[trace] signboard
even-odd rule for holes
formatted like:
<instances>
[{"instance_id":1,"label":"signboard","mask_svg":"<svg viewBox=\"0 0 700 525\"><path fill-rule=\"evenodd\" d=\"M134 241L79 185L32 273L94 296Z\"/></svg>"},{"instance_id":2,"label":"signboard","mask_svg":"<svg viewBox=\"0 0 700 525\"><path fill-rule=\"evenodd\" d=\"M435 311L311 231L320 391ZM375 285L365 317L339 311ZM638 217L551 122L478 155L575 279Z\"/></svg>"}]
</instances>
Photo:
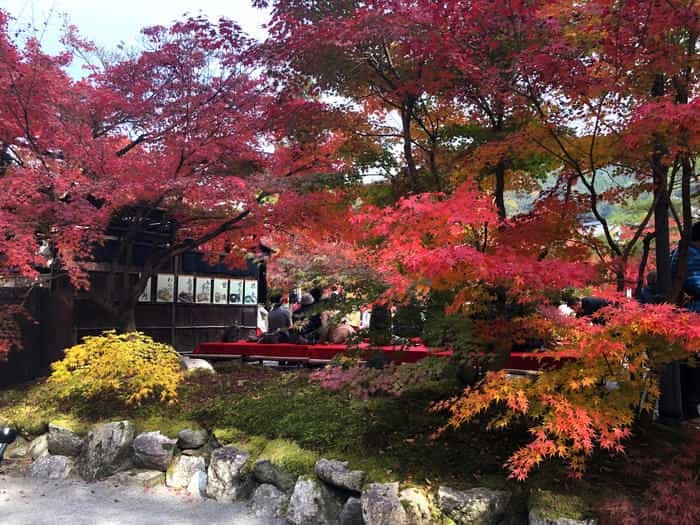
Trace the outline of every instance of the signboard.
<instances>
[{"instance_id":1,"label":"signboard","mask_svg":"<svg viewBox=\"0 0 700 525\"><path fill-rule=\"evenodd\" d=\"M228 304L243 304L243 296L244 288L242 280L229 280L229 286L228 297L229 297Z\"/></svg>"},{"instance_id":2,"label":"signboard","mask_svg":"<svg viewBox=\"0 0 700 525\"><path fill-rule=\"evenodd\" d=\"M178 302L185 303L190 303L194 302L194 277L192 276L182 275L184 276L178 276L178 294L177 296Z\"/></svg>"},{"instance_id":3,"label":"signboard","mask_svg":"<svg viewBox=\"0 0 700 525\"><path fill-rule=\"evenodd\" d=\"M197 277L195 282L196 286L195 291L196 289L195 298L196 302L202 304L207 304L212 302L212 280L204 278Z\"/></svg>"},{"instance_id":4,"label":"signboard","mask_svg":"<svg viewBox=\"0 0 700 525\"><path fill-rule=\"evenodd\" d=\"M227 304L228 294L228 279L214 279L213 284L213 300L214 304Z\"/></svg>"},{"instance_id":5,"label":"signboard","mask_svg":"<svg viewBox=\"0 0 700 525\"><path fill-rule=\"evenodd\" d=\"M258 300L258 281L246 280L245 283L245 287L244 304L257 304Z\"/></svg>"},{"instance_id":6,"label":"signboard","mask_svg":"<svg viewBox=\"0 0 700 525\"><path fill-rule=\"evenodd\" d=\"M159 302L172 302L174 299L174 275L170 274L158 274L156 281L157 286L156 289L156 300Z\"/></svg>"}]
</instances>

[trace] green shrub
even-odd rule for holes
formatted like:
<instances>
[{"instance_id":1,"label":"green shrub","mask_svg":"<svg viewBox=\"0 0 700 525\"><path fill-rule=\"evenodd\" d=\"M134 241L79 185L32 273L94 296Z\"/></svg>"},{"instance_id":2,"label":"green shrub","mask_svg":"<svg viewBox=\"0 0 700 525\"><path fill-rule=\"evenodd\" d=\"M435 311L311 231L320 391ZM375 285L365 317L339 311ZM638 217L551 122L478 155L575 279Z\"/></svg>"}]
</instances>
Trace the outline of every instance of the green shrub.
<instances>
[{"instance_id":1,"label":"green shrub","mask_svg":"<svg viewBox=\"0 0 700 525\"><path fill-rule=\"evenodd\" d=\"M117 334L112 330L99 336L86 337L83 343L67 349L64 359L53 364L50 382L56 388L58 396L63 399L72 399L81 398L99 402L120 403L127 405L139 405L146 401L159 401L171 403L177 401L177 388L182 378L178 353L171 347L157 342L142 333L135 332L124 334Z\"/></svg>"}]
</instances>

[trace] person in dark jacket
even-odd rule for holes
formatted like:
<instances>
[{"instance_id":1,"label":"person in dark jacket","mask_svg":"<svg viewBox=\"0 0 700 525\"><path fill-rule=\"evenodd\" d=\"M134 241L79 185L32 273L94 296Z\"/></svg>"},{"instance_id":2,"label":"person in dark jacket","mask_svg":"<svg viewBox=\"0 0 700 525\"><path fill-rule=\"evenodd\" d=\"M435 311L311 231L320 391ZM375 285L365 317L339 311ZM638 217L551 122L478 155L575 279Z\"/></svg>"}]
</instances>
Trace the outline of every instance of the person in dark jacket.
<instances>
[{"instance_id":1,"label":"person in dark jacket","mask_svg":"<svg viewBox=\"0 0 700 525\"><path fill-rule=\"evenodd\" d=\"M647 274L646 281L647 285L643 287L641 291L638 299L640 303L645 304L654 304L658 301L657 278L657 273L654 271L652 271Z\"/></svg>"},{"instance_id":2,"label":"person in dark jacket","mask_svg":"<svg viewBox=\"0 0 700 525\"><path fill-rule=\"evenodd\" d=\"M272 308L269 313L268 320L268 332L275 332L279 330L287 330L292 327L292 316L288 309L282 304L282 298L281 294L270 294L270 301L272 305Z\"/></svg>"},{"instance_id":3,"label":"person in dark jacket","mask_svg":"<svg viewBox=\"0 0 700 525\"><path fill-rule=\"evenodd\" d=\"M661 381L662 395L660 401L660 417L676 422L683 418L694 418L700 416L700 369L679 363L672 363L663 369ZM692 311L700 313L700 222L696 222L693 226L688 251L688 262L687 275L682 289L690 298L687 308ZM678 269L679 249L677 247L672 254L671 269L672 275L675 279Z\"/></svg>"},{"instance_id":4,"label":"person in dark jacket","mask_svg":"<svg viewBox=\"0 0 700 525\"><path fill-rule=\"evenodd\" d=\"M682 289L690 296L690 302L687 306L689 310L700 313L700 222L696 222L693 226L691 236L691 240L688 249L688 269L686 278ZM672 252L671 270L674 277L677 273L679 250L677 249Z\"/></svg>"},{"instance_id":5,"label":"person in dark jacket","mask_svg":"<svg viewBox=\"0 0 700 525\"><path fill-rule=\"evenodd\" d=\"M293 316L293 320L295 324L303 322L310 316L314 307L314 298L309 293L305 293L301 295L300 303L300 307L294 312Z\"/></svg>"}]
</instances>

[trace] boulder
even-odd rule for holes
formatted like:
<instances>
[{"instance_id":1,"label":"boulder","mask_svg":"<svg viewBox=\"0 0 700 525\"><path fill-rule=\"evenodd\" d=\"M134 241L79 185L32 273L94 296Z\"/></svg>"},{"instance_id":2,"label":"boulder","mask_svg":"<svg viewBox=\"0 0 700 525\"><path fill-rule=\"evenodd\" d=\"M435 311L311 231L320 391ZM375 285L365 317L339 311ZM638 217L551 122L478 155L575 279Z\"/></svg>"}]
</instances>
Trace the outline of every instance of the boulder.
<instances>
[{"instance_id":1,"label":"boulder","mask_svg":"<svg viewBox=\"0 0 700 525\"><path fill-rule=\"evenodd\" d=\"M280 517L290 498L275 486L270 484L262 484L254 492L251 499L251 509L256 516L261 517Z\"/></svg>"},{"instance_id":2,"label":"boulder","mask_svg":"<svg viewBox=\"0 0 700 525\"><path fill-rule=\"evenodd\" d=\"M89 432L85 441L78 463L78 471L85 480L92 481L98 478L106 477L127 469L131 466L131 446L134 436L134 424L129 421L120 421L94 425Z\"/></svg>"},{"instance_id":3,"label":"boulder","mask_svg":"<svg viewBox=\"0 0 700 525\"><path fill-rule=\"evenodd\" d=\"M361 492L363 483L365 478L365 473L357 470L350 470L348 467L348 462L343 462L335 460L321 459L315 463L315 472L319 478L329 484L339 488L359 493Z\"/></svg>"},{"instance_id":4,"label":"boulder","mask_svg":"<svg viewBox=\"0 0 700 525\"><path fill-rule=\"evenodd\" d=\"M350 497L345 503L341 511L338 521L338 525L366 525L362 515L362 506L360 498Z\"/></svg>"},{"instance_id":5,"label":"boulder","mask_svg":"<svg viewBox=\"0 0 700 525\"><path fill-rule=\"evenodd\" d=\"M270 484L285 492L291 492L295 485L296 479L289 473L267 460L260 460L255 463L253 469L253 475L256 481L262 484Z\"/></svg>"},{"instance_id":6,"label":"boulder","mask_svg":"<svg viewBox=\"0 0 700 525\"><path fill-rule=\"evenodd\" d=\"M208 435L206 430L200 429L183 429L178 434L178 447L181 449L198 449L207 443Z\"/></svg>"},{"instance_id":7,"label":"boulder","mask_svg":"<svg viewBox=\"0 0 700 525\"><path fill-rule=\"evenodd\" d=\"M197 449L186 449L181 451L181 454L184 455L194 457L200 457L204 460L206 465L208 466L210 460L211 454L214 449L207 444L204 446Z\"/></svg>"},{"instance_id":8,"label":"boulder","mask_svg":"<svg viewBox=\"0 0 700 525\"><path fill-rule=\"evenodd\" d=\"M75 462L73 458L67 456L55 455L45 455L37 458L33 463L30 472L31 477L51 479L66 479L73 476L75 472Z\"/></svg>"},{"instance_id":9,"label":"boulder","mask_svg":"<svg viewBox=\"0 0 700 525\"><path fill-rule=\"evenodd\" d=\"M249 458L249 453L240 450L232 446L228 446L216 449L212 453L208 469L207 495L219 501L226 501L228 502L245 497L249 486L243 474L243 469Z\"/></svg>"},{"instance_id":10,"label":"boulder","mask_svg":"<svg viewBox=\"0 0 700 525\"><path fill-rule=\"evenodd\" d=\"M408 525L430 525L434 523L430 501L423 492L415 488L409 488L402 490L399 494L399 498L402 503L407 514L408 521Z\"/></svg>"},{"instance_id":11,"label":"boulder","mask_svg":"<svg viewBox=\"0 0 700 525\"><path fill-rule=\"evenodd\" d=\"M533 508L529 511L528 520L529 525L597 525L598 520L594 518L578 519L563 517L546 516L540 509Z\"/></svg>"},{"instance_id":12,"label":"boulder","mask_svg":"<svg viewBox=\"0 0 700 525\"><path fill-rule=\"evenodd\" d=\"M206 468L204 458L200 457L180 455L174 459L168 468L166 474L166 485L170 487L179 488L183 488L188 487L192 478L196 472L205 472Z\"/></svg>"},{"instance_id":13,"label":"boulder","mask_svg":"<svg viewBox=\"0 0 700 525\"><path fill-rule=\"evenodd\" d=\"M136 469L132 469L126 471L120 472L109 478L120 484L136 486L147 488L152 488L161 485L164 480L164 476L162 472L158 470Z\"/></svg>"},{"instance_id":14,"label":"boulder","mask_svg":"<svg viewBox=\"0 0 700 525\"><path fill-rule=\"evenodd\" d=\"M76 456L80 454L83 444L83 438L72 430L63 426L58 423L50 422L48 426L48 452L53 455Z\"/></svg>"},{"instance_id":15,"label":"boulder","mask_svg":"<svg viewBox=\"0 0 700 525\"><path fill-rule=\"evenodd\" d=\"M408 519L407 514L399 498L398 482L392 483L377 483L369 484L362 493L361 500L363 519L367 525L408 525Z\"/></svg>"},{"instance_id":16,"label":"boulder","mask_svg":"<svg viewBox=\"0 0 700 525\"><path fill-rule=\"evenodd\" d=\"M329 489L315 480L307 477L299 477L296 483L290 500L286 520L293 525L336 525L341 508L340 501L331 493Z\"/></svg>"},{"instance_id":17,"label":"boulder","mask_svg":"<svg viewBox=\"0 0 700 525\"><path fill-rule=\"evenodd\" d=\"M8 445L5 451L4 457L8 459L18 459L23 458L27 456L29 452L29 448L30 444L26 439L21 436L17 436L14 442Z\"/></svg>"},{"instance_id":18,"label":"boulder","mask_svg":"<svg viewBox=\"0 0 700 525\"><path fill-rule=\"evenodd\" d=\"M207 361L203 359L192 358L185 356L180 357L181 368L186 372L197 370L201 370L212 373L216 373L214 367Z\"/></svg>"},{"instance_id":19,"label":"boulder","mask_svg":"<svg viewBox=\"0 0 700 525\"><path fill-rule=\"evenodd\" d=\"M207 491L208 477L205 471L196 471L193 475L187 487L187 490L190 495L198 499L202 499L207 497Z\"/></svg>"},{"instance_id":20,"label":"boulder","mask_svg":"<svg viewBox=\"0 0 700 525\"><path fill-rule=\"evenodd\" d=\"M29 444L28 448L28 452L29 456L33 459L37 459L39 457L44 456L49 454L48 449L48 434L44 434L32 440Z\"/></svg>"},{"instance_id":21,"label":"boulder","mask_svg":"<svg viewBox=\"0 0 700 525\"><path fill-rule=\"evenodd\" d=\"M135 463L141 467L163 471L166 471L172 460L177 440L169 438L157 431L139 434L134 440L132 446L134 454Z\"/></svg>"},{"instance_id":22,"label":"boulder","mask_svg":"<svg viewBox=\"0 0 700 525\"><path fill-rule=\"evenodd\" d=\"M477 488L461 491L445 486L441 486L438 492L438 504L443 513L452 519L458 525L464 524L477 525L496 525L503 517L511 497L511 493L483 488Z\"/></svg>"}]
</instances>

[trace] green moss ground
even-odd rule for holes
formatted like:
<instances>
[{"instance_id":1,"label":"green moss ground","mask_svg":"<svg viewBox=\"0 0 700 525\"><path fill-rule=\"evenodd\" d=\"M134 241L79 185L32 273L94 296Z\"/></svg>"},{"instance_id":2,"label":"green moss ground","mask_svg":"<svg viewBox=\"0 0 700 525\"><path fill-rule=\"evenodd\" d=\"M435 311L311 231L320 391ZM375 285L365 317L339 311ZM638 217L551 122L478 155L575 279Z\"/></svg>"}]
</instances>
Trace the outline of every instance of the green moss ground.
<instances>
[{"instance_id":1,"label":"green moss ground","mask_svg":"<svg viewBox=\"0 0 700 525\"><path fill-rule=\"evenodd\" d=\"M594 458L583 482L567 478L563 465L548 461L524 484L508 480L503 464L509 455L528 439L524 428L489 432L484 430L486 419L464 426L457 431L448 431L435 440L431 436L445 421L445 415L429 411L431 403L456 393L457 385L447 382L429 383L400 397L374 397L364 401L342 392L328 392L308 382L308 371L281 372L257 366L229 363L220 367L217 374L197 374L189 376L181 387L177 406L157 404L128 408L76 401L71 404L57 402L49 383L39 381L0 392L0 421L17 425L24 434L35 435L44 432L49 421L59 420L83 432L91 422L129 418L134 421L138 432L156 430L174 438L182 428L198 426L212 430L220 442L238 446L249 452L254 459L267 459L297 474L311 474L316 459L323 457L348 460L353 468L366 470L369 481L401 480L406 484L434 488L443 483L462 489L477 485L508 489L514 493L516 504L525 510L529 494L540 494L544 504L562 502L552 511L575 514L575 507L590 508L607 492L641 493L649 484L644 476L636 478L625 475L625 466L637 449L643 456L650 448L659 453L659 442L667 443L669 453L674 450L674 435L641 435L631 446L627 456L600 455ZM577 496L575 500L547 496L553 493Z\"/></svg>"}]
</instances>

